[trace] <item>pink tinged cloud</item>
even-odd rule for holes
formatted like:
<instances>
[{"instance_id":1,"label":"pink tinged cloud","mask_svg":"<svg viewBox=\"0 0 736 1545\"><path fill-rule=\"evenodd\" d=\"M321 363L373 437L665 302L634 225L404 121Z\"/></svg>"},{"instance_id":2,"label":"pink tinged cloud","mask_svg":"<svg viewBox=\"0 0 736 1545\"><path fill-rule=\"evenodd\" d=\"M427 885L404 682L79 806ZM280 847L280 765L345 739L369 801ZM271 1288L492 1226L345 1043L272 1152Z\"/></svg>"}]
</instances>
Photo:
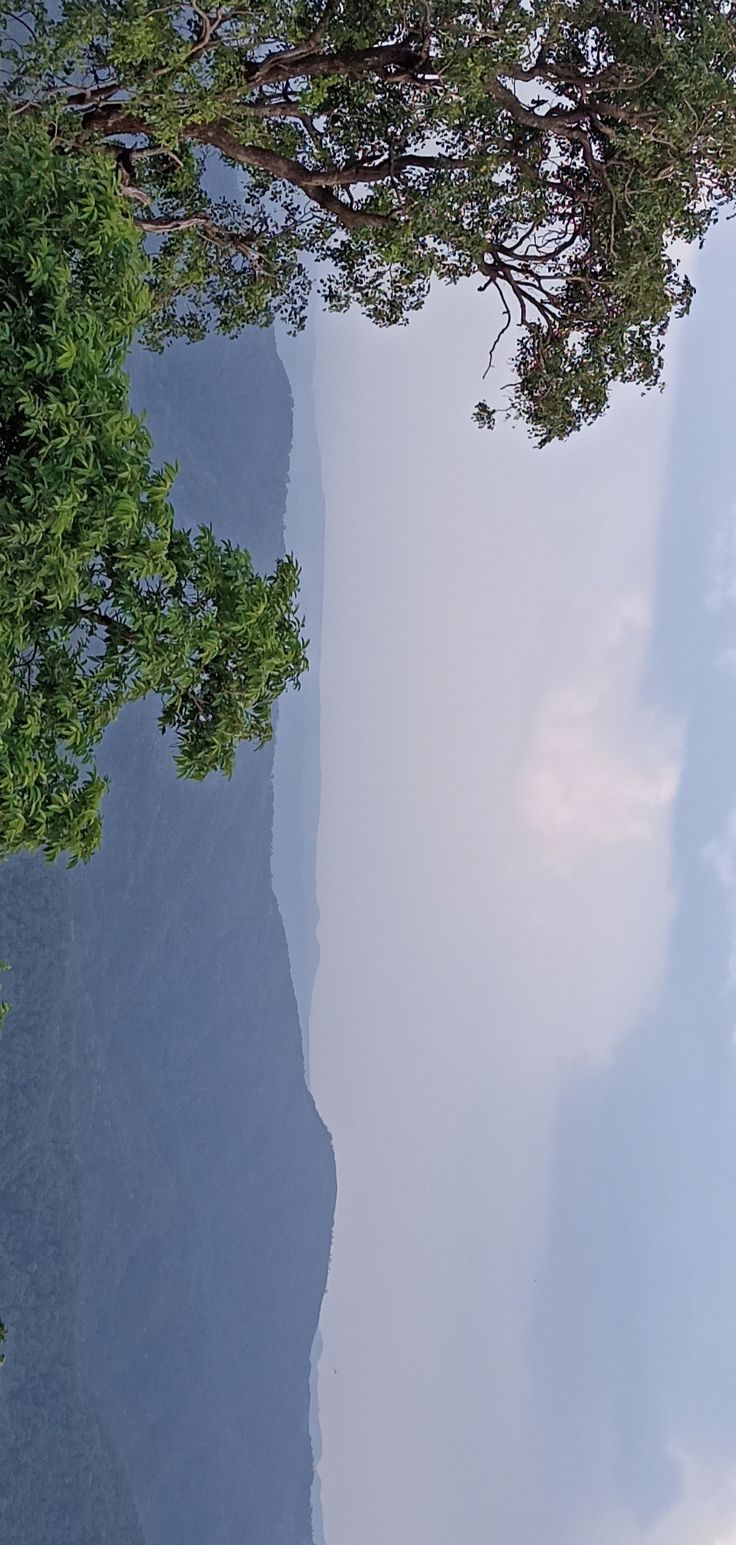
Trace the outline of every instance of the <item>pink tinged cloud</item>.
<instances>
[{"instance_id":1,"label":"pink tinged cloud","mask_svg":"<svg viewBox=\"0 0 736 1545\"><path fill-rule=\"evenodd\" d=\"M638 680L650 625L648 600L645 595L624 593L614 600L604 615L577 678L553 686L543 698L534 718L527 753L519 778L519 808L524 824L543 841L546 858L568 866L589 846L650 842L670 810L679 785L682 734L680 727L647 714L638 707Z\"/></svg>"},{"instance_id":2,"label":"pink tinged cloud","mask_svg":"<svg viewBox=\"0 0 736 1545\"><path fill-rule=\"evenodd\" d=\"M590 843L642 842L650 838L662 812L669 808L678 788L679 766L656 745L633 747L627 754L608 740L601 722L602 699L593 691L577 688L563 688L549 696L539 715L528 764L521 778L521 806L525 820L558 852L562 847L567 855Z\"/></svg>"}]
</instances>

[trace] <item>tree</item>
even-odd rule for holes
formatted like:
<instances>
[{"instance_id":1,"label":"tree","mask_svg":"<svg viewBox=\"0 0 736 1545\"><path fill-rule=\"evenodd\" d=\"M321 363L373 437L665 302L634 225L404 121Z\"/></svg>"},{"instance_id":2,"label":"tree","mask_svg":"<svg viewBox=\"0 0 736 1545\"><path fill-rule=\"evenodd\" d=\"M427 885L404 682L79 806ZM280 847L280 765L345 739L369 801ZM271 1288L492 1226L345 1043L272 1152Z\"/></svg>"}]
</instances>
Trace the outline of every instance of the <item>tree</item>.
<instances>
[{"instance_id":1,"label":"tree","mask_svg":"<svg viewBox=\"0 0 736 1545\"><path fill-rule=\"evenodd\" d=\"M149 307L140 234L120 206L111 158L95 153L82 159L55 154L44 128L20 121L0 142L0 811L0 856L31 847L86 860L100 841L100 801L106 785L94 763L101 735L126 703L153 692L161 701L160 727L175 733L179 773L199 779L215 768L230 774L238 741L270 738L272 703L288 683L297 683L307 660L296 603L299 568L287 557L268 579L254 573L249 554L227 543L218 544L206 525L193 533L175 528L168 497L175 469L151 467L151 441L140 418L130 411L124 362L133 333Z\"/></svg>"},{"instance_id":2,"label":"tree","mask_svg":"<svg viewBox=\"0 0 736 1545\"><path fill-rule=\"evenodd\" d=\"M59 21L48 20L42 0L33 0L6 46L6 92L16 114L46 114L57 147L80 156L101 145L117 159L121 191L134 221L155 244L148 340L159 346L170 335L198 336L210 325L229 333L279 315L298 328L315 268L326 305L338 311L356 303L379 325L405 321L424 301L434 278L452 284L472 278L497 301L490 355L514 320L521 327L507 410L525 420L538 443L565 436L604 411L614 381L657 382L668 318L688 309L693 289L673 256L673 243L701 241L720 208L733 198L736 178L736 24L733 0L375 0L169 0L61 0ZM209 169L217 158L241 174L241 193L231 199L212 196ZM478 422L492 422L493 413L481 403Z\"/></svg>"}]
</instances>

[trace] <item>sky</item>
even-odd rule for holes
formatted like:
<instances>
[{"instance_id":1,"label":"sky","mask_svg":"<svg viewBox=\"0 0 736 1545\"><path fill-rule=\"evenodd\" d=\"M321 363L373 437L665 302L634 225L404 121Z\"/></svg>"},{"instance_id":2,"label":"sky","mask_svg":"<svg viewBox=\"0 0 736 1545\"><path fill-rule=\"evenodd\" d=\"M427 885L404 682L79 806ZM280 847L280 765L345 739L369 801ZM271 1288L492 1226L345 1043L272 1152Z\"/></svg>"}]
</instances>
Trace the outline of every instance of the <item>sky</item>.
<instances>
[{"instance_id":1,"label":"sky","mask_svg":"<svg viewBox=\"0 0 736 1545\"><path fill-rule=\"evenodd\" d=\"M483 434L471 422L494 319L474 288L438 294L408 328L382 333L354 315L316 321L316 411L326 509L324 605L320 672L322 785L317 860L320 959L310 1021L310 1085L336 1143L338 1198L330 1276L320 1326L321 1499L326 1545L488 1545L489 1541L581 1545L736 1545L736 1297L734 991L736 963L736 768L727 709L734 691L731 610L736 592L736 555L723 404L736 329L730 285L734 237L729 227L698 265L703 301L670 340L665 394L618 393L607 419L564 445L535 451L518 425ZM720 381L708 362L720 339Z\"/></svg>"}]
</instances>

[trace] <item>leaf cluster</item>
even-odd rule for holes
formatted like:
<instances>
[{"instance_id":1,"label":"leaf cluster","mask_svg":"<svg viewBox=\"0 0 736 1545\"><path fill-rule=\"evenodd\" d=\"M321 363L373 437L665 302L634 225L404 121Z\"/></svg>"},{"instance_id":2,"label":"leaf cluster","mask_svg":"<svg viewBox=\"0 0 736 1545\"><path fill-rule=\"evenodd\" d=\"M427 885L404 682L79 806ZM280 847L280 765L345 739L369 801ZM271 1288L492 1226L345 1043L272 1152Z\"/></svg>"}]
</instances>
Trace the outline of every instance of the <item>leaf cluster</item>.
<instances>
[{"instance_id":1,"label":"leaf cluster","mask_svg":"<svg viewBox=\"0 0 736 1545\"><path fill-rule=\"evenodd\" d=\"M254 574L249 554L216 541L206 526L194 534L176 529L169 497L175 468L151 466L151 441L141 418L131 411L125 361L135 330L150 312L148 265L137 230L119 203L113 159L100 152L82 158L56 153L42 125L18 119L0 143L0 855L41 847L50 859L65 851L75 860L88 858L100 841L100 805L105 786L94 757L105 730L126 703L152 692L161 699L161 726L176 734L179 771L198 778L215 769L230 773L238 741L268 739L272 704L288 682L296 683L307 662L296 603L299 571L292 559L283 560L269 579Z\"/></svg>"},{"instance_id":2,"label":"leaf cluster","mask_svg":"<svg viewBox=\"0 0 736 1545\"><path fill-rule=\"evenodd\" d=\"M326 306L340 312L357 305L378 326L405 322L424 304L432 284L475 279L492 304L490 355L512 325L519 337L506 411L524 421L538 443L564 437L604 412L616 381L648 387L659 381L668 320L687 308L693 290L671 258L676 242L699 240L736 191L736 10L733 0L379 0L249 0L235 6L196 0L61 0L55 21L35 14L31 33L8 48L7 94L16 111L44 116L58 147L81 158L103 144L122 166L121 190L153 256L147 339L157 348L172 336L200 337L211 326L228 333L281 316L292 329L300 327L314 276ZM241 187L229 200L212 194L212 160L236 171Z\"/></svg>"}]
</instances>

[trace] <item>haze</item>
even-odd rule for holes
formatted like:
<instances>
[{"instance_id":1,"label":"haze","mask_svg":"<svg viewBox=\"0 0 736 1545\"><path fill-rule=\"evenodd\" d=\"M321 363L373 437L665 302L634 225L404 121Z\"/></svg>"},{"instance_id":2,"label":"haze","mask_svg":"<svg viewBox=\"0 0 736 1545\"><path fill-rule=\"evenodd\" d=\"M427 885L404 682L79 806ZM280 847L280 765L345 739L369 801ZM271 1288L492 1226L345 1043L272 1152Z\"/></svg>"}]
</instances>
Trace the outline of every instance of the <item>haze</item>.
<instances>
[{"instance_id":1,"label":"haze","mask_svg":"<svg viewBox=\"0 0 736 1545\"><path fill-rule=\"evenodd\" d=\"M717 675L719 711L699 714L700 766L732 746L733 685L727 681L732 598L727 407L736 329L730 277L734 244L728 226L702 264L695 314L671 339L665 395L620 392L605 423L541 454L508 425L489 437L471 424L490 323L474 290L439 295L409 329L380 333L354 317L317 321L316 399L326 505L325 603L321 671L322 797L318 847L319 965L310 1026L312 1092L336 1142L338 1197L331 1270L321 1320L319 1411L324 1449L319 1471L326 1545L486 1545L491 1539L554 1545L728 1544L735 1523L736 1395L721 1369L733 1360L734 1148L733 1004L721 883L734 892L734 841L692 769L691 725ZM672 929L697 882L717 911L715 988L684 967L693 995L676 1024L673 970L698 944L698 909L674 955ZM705 1197L709 1195L707 1312L691 1267ZM690 1120L692 1073L676 1051L704 1039L703 1099ZM688 846L677 849L684 788L691 788ZM690 1150L700 1155L697 1182L687 1186Z\"/></svg>"}]
</instances>

